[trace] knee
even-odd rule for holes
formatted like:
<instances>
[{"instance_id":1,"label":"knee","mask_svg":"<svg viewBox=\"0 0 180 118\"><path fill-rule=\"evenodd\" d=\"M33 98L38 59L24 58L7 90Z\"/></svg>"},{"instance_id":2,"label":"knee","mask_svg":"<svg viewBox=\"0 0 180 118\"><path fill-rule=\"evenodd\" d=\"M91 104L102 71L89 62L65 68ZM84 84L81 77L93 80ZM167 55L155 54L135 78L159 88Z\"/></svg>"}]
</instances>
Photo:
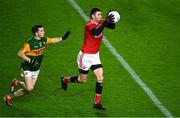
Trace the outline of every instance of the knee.
<instances>
[{"instance_id":1,"label":"knee","mask_svg":"<svg viewBox=\"0 0 180 118\"><path fill-rule=\"evenodd\" d=\"M82 83L86 83L87 82L87 78L85 77L81 78L80 76L79 82Z\"/></svg>"},{"instance_id":2,"label":"knee","mask_svg":"<svg viewBox=\"0 0 180 118\"><path fill-rule=\"evenodd\" d=\"M81 81L82 83L86 83L88 81L86 79Z\"/></svg>"},{"instance_id":3,"label":"knee","mask_svg":"<svg viewBox=\"0 0 180 118\"><path fill-rule=\"evenodd\" d=\"M79 82L82 83L86 83L88 81L85 79L80 79Z\"/></svg>"},{"instance_id":4,"label":"knee","mask_svg":"<svg viewBox=\"0 0 180 118\"><path fill-rule=\"evenodd\" d=\"M32 93L32 92L34 88L32 87L28 87L27 90L28 93Z\"/></svg>"},{"instance_id":5,"label":"knee","mask_svg":"<svg viewBox=\"0 0 180 118\"><path fill-rule=\"evenodd\" d=\"M103 83L104 77L102 76L98 76L97 79L98 84L99 83Z\"/></svg>"}]
</instances>

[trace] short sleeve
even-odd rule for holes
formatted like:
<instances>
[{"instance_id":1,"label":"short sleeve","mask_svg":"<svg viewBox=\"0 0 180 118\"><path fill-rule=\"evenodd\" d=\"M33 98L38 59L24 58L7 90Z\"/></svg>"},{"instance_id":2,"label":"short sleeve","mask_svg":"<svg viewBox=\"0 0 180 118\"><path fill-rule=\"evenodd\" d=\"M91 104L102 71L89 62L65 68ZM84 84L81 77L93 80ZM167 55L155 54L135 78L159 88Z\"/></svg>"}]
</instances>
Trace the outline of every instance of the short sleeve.
<instances>
[{"instance_id":1,"label":"short sleeve","mask_svg":"<svg viewBox=\"0 0 180 118\"><path fill-rule=\"evenodd\" d=\"M47 36L46 44L51 44L53 39L48 37Z\"/></svg>"},{"instance_id":2,"label":"short sleeve","mask_svg":"<svg viewBox=\"0 0 180 118\"><path fill-rule=\"evenodd\" d=\"M95 29L96 27L93 22L92 24L92 21L89 21L85 26L85 28L87 31L91 31L94 27Z\"/></svg>"},{"instance_id":3,"label":"short sleeve","mask_svg":"<svg viewBox=\"0 0 180 118\"><path fill-rule=\"evenodd\" d=\"M25 53L30 51L30 45L28 43L24 43L23 48L22 46L22 51Z\"/></svg>"}]
</instances>

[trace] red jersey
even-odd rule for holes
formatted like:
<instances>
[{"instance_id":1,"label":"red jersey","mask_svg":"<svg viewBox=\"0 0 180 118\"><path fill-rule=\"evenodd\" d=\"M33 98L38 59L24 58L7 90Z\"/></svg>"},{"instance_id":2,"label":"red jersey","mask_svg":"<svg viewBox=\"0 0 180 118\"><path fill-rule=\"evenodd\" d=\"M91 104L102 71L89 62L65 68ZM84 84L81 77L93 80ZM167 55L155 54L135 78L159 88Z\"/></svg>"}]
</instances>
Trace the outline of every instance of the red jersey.
<instances>
[{"instance_id":1,"label":"red jersey","mask_svg":"<svg viewBox=\"0 0 180 118\"><path fill-rule=\"evenodd\" d=\"M82 52L89 54L94 54L98 52L102 41L103 34L102 32L99 36L93 35L89 32L94 28L98 28L102 23L103 25L104 20L102 20L98 23L95 23L95 22L91 20L87 22L84 28L84 40L83 45L81 49Z\"/></svg>"}]
</instances>

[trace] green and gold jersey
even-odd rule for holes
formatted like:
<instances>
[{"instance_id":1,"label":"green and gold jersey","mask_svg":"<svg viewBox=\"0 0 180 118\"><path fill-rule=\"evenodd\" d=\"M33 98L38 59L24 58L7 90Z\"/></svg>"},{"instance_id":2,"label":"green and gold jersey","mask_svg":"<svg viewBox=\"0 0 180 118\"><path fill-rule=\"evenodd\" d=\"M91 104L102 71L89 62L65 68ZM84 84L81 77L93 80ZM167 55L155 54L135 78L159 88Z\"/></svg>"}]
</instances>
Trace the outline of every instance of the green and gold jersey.
<instances>
[{"instance_id":1,"label":"green and gold jersey","mask_svg":"<svg viewBox=\"0 0 180 118\"><path fill-rule=\"evenodd\" d=\"M45 52L46 43L47 44L48 44L52 43L52 39L47 37L44 37L39 40L38 40L33 37L34 38L32 38L24 44L23 48L22 49L22 50L25 54L27 56L31 59L34 59L38 61L38 64L35 65L34 63L34 65L29 63L29 62L24 61L21 65L22 69L25 70L35 71L40 69L41 61L42 63L43 56Z\"/></svg>"}]
</instances>

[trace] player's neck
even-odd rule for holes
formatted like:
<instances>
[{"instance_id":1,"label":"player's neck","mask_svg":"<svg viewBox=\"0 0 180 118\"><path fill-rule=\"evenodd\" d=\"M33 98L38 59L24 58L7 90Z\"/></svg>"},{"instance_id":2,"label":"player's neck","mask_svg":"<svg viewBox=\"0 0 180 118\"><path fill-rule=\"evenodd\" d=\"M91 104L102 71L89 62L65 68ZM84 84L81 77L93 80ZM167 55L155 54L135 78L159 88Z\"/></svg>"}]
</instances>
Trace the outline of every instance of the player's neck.
<instances>
[{"instance_id":1,"label":"player's neck","mask_svg":"<svg viewBox=\"0 0 180 118\"><path fill-rule=\"evenodd\" d=\"M93 19L90 20L96 24L100 23L99 22Z\"/></svg>"},{"instance_id":2,"label":"player's neck","mask_svg":"<svg viewBox=\"0 0 180 118\"><path fill-rule=\"evenodd\" d=\"M41 38L37 36L35 36L33 37L37 40L40 40Z\"/></svg>"}]
</instances>

